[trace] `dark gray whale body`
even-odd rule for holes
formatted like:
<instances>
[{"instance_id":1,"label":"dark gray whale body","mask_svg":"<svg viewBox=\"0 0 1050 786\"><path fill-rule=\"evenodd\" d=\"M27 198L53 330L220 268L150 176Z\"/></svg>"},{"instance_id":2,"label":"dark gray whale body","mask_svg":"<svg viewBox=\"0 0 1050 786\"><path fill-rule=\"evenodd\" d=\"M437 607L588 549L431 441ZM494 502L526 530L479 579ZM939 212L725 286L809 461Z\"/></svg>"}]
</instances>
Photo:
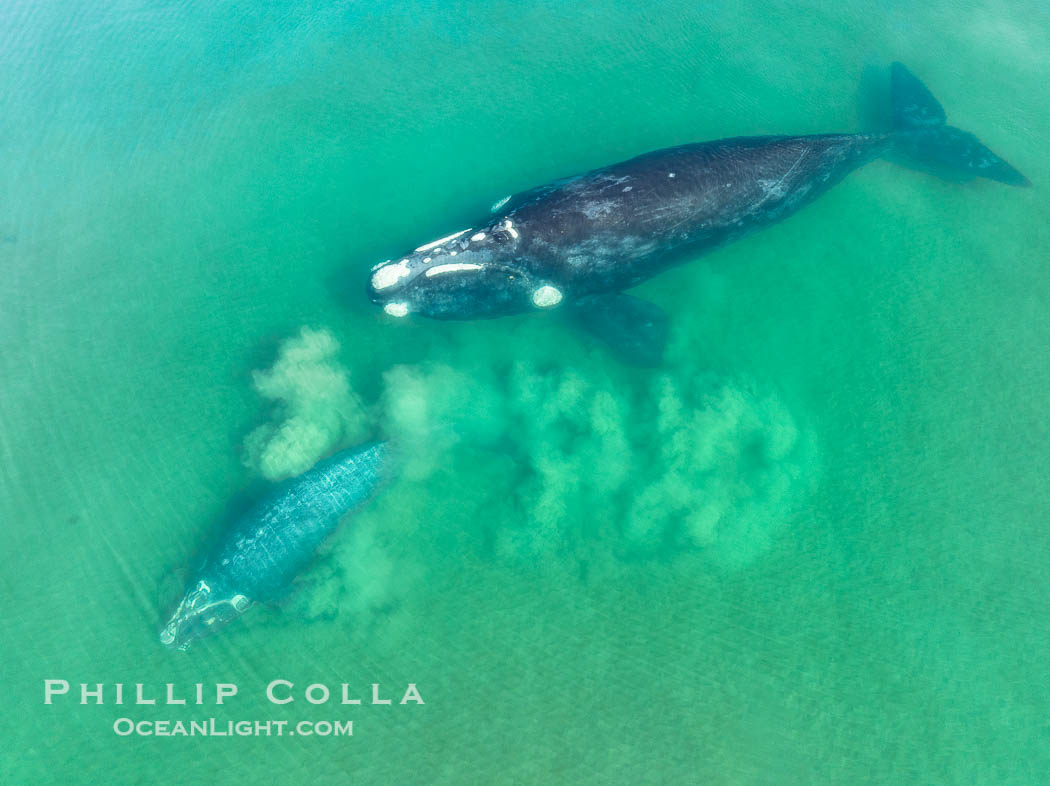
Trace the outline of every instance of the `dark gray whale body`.
<instances>
[{"instance_id":1,"label":"dark gray whale body","mask_svg":"<svg viewBox=\"0 0 1050 786\"><path fill-rule=\"evenodd\" d=\"M365 502L379 486L388 470L390 451L388 444L382 442L340 452L321 462L305 473L281 484L223 532L194 575L179 606L161 633L161 642L184 650L192 640L210 634L248 609L254 602L275 600L286 592L292 580L311 560L322 541L333 532L342 517Z\"/></svg>"},{"instance_id":2,"label":"dark gray whale body","mask_svg":"<svg viewBox=\"0 0 1050 786\"><path fill-rule=\"evenodd\" d=\"M948 169L953 176L981 176L1015 185L1029 185L1027 179L968 133L946 125L944 111L922 83L901 64L892 67L893 130L886 133L743 137L685 145L656 151L522 193L500 206L500 212L471 228L424 245L398 259L373 267L368 289L370 298L395 317L415 313L437 319L489 318L568 304L581 324L605 338L631 360L645 364L658 361L666 331L666 321L653 305L621 293L671 266L785 218L826 192L853 170L891 150L929 168Z\"/></svg>"}]
</instances>

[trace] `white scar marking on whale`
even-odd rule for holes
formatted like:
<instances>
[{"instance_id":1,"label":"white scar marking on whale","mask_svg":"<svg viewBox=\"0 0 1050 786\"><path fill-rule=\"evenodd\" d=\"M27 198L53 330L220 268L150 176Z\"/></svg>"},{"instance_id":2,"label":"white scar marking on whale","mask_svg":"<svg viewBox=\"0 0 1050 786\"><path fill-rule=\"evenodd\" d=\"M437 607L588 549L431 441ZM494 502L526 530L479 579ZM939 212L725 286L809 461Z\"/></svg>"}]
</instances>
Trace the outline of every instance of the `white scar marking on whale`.
<instances>
[{"instance_id":1,"label":"white scar marking on whale","mask_svg":"<svg viewBox=\"0 0 1050 786\"><path fill-rule=\"evenodd\" d=\"M783 187L784 182L792 173L808 153L808 149L803 149L799 156L787 171L777 181L765 180L759 180L758 183L764 192L764 196L753 206L752 210L756 210L772 198L775 197L779 198L784 196L788 190Z\"/></svg>"},{"instance_id":2,"label":"white scar marking on whale","mask_svg":"<svg viewBox=\"0 0 1050 786\"><path fill-rule=\"evenodd\" d=\"M676 173L672 172L668 174L669 179L670 178L674 178L676 177Z\"/></svg>"},{"instance_id":3,"label":"white scar marking on whale","mask_svg":"<svg viewBox=\"0 0 1050 786\"><path fill-rule=\"evenodd\" d=\"M395 317L405 317L408 313L408 307L407 303L401 302L393 302L384 305L383 310L388 314Z\"/></svg>"},{"instance_id":4,"label":"white scar marking on whale","mask_svg":"<svg viewBox=\"0 0 1050 786\"><path fill-rule=\"evenodd\" d=\"M427 278L446 273L460 271L481 269L482 265L471 263L451 263L436 266L428 269L425 274Z\"/></svg>"},{"instance_id":5,"label":"white scar marking on whale","mask_svg":"<svg viewBox=\"0 0 1050 786\"><path fill-rule=\"evenodd\" d=\"M387 264L377 269L373 275L371 281L372 285L375 290L379 290L387 288L395 284L403 278L409 275L409 271L407 259L403 259L397 264Z\"/></svg>"},{"instance_id":6,"label":"white scar marking on whale","mask_svg":"<svg viewBox=\"0 0 1050 786\"><path fill-rule=\"evenodd\" d=\"M510 201L512 195L508 195L493 204L490 209L491 212L496 212L502 207Z\"/></svg>"},{"instance_id":7,"label":"white scar marking on whale","mask_svg":"<svg viewBox=\"0 0 1050 786\"><path fill-rule=\"evenodd\" d=\"M543 308L547 308L555 306L563 300L563 293L555 287L549 285L545 285L536 289L532 294L533 303L538 307Z\"/></svg>"},{"instance_id":8,"label":"white scar marking on whale","mask_svg":"<svg viewBox=\"0 0 1050 786\"><path fill-rule=\"evenodd\" d=\"M415 249L416 252L426 251L441 245L447 242L456 239L471 229L468 226L468 228L423 245Z\"/></svg>"},{"instance_id":9,"label":"white scar marking on whale","mask_svg":"<svg viewBox=\"0 0 1050 786\"><path fill-rule=\"evenodd\" d=\"M779 181L764 179L758 181L758 183L765 195L764 201L769 198L784 196L785 191Z\"/></svg>"},{"instance_id":10,"label":"white scar marking on whale","mask_svg":"<svg viewBox=\"0 0 1050 786\"><path fill-rule=\"evenodd\" d=\"M584 206L582 212L589 219L594 220L613 213L614 206L612 202L597 202L589 201Z\"/></svg>"}]
</instances>

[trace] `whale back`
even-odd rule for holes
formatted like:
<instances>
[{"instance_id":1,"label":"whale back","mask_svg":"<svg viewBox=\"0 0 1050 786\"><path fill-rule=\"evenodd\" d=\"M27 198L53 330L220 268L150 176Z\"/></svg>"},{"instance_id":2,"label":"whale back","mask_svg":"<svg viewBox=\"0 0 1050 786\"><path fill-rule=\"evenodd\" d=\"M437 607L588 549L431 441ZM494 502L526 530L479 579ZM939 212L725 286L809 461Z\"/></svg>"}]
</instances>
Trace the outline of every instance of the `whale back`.
<instances>
[{"instance_id":1,"label":"whale back","mask_svg":"<svg viewBox=\"0 0 1050 786\"><path fill-rule=\"evenodd\" d=\"M850 172L881 153L888 143L884 135L836 135L745 137L693 144L660 150L584 174L516 208L507 216L521 226L524 243L519 252L525 264L569 289L576 296L622 290L684 260L680 254L697 255L759 227L775 223L819 196Z\"/></svg>"}]
</instances>

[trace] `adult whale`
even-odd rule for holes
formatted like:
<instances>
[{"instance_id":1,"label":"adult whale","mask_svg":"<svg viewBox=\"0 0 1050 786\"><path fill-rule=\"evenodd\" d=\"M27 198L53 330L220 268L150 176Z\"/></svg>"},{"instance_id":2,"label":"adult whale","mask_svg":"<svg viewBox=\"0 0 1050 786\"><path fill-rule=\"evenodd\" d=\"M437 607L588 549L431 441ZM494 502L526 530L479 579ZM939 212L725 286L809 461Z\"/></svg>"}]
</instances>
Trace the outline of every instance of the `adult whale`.
<instances>
[{"instance_id":1,"label":"adult whale","mask_svg":"<svg viewBox=\"0 0 1050 786\"><path fill-rule=\"evenodd\" d=\"M368 286L370 299L396 318L412 313L438 319L488 318L567 305L582 324L607 340L626 359L645 364L658 363L666 336L666 319L658 308L623 292L673 265L787 217L822 194L855 169L889 151L953 179L979 176L1017 186L1031 185L1023 175L970 134L947 124L944 110L921 81L899 62L891 66L892 130L885 133L739 137L663 149L533 189L494 206L497 212L476 226L423 245L408 254L373 267Z\"/></svg>"}]
</instances>

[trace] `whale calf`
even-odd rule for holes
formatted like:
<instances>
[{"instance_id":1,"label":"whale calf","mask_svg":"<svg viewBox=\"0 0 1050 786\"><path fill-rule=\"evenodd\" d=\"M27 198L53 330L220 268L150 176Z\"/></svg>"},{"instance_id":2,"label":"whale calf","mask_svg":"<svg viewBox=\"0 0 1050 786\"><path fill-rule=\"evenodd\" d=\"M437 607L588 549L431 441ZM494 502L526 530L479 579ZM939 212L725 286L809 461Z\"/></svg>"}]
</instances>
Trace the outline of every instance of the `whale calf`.
<instances>
[{"instance_id":1,"label":"whale calf","mask_svg":"<svg viewBox=\"0 0 1050 786\"><path fill-rule=\"evenodd\" d=\"M293 578L310 562L322 541L333 532L342 517L369 499L390 471L390 450L388 443L380 442L339 452L301 475L284 482L224 530L189 583L179 605L159 636L162 643L170 647L185 650L193 640L206 636L244 613L256 602L271 601L285 594Z\"/></svg>"},{"instance_id":2,"label":"whale calf","mask_svg":"<svg viewBox=\"0 0 1050 786\"><path fill-rule=\"evenodd\" d=\"M1031 185L1023 175L969 133L947 125L945 111L922 82L899 62L891 66L892 130L882 133L739 137L666 148L530 190L495 205L494 212L474 226L430 242L372 268L367 289L369 298L395 318L415 314L436 319L476 319L569 307L579 324L600 336L629 361L647 365L658 364L666 336L666 320L656 307L623 292L676 264L783 219L819 197L855 169L888 152L957 179L980 176L1016 186Z\"/></svg>"}]
</instances>

